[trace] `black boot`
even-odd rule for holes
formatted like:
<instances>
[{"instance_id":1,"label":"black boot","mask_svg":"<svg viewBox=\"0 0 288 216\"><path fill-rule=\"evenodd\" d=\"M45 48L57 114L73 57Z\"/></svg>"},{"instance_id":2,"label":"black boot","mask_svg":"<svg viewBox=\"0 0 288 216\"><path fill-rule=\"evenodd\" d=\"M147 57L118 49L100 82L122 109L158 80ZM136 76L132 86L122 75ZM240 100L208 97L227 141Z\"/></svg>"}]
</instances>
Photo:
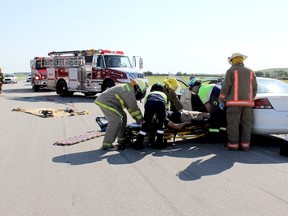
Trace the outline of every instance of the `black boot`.
<instances>
[{"instance_id":1,"label":"black boot","mask_svg":"<svg viewBox=\"0 0 288 216\"><path fill-rule=\"evenodd\" d=\"M138 134L138 136L136 140L133 145L132 145L134 149L139 150L143 149L144 147L143 143L144 141L144 135Z\"/></svg>"},{"instance_id":2,"label":"black boot","mask_svg":"<svg viewBox=\"0 0 288 216\"><path fill-rule=\"evenodd\" d=\"M280 145L280 155L288 157L288 143L285 141L283 141Z\"/></svg>"},{"instance_id":3,"label":"black boot","mask_svg":"<svg viewBox=\"0 0 288 216\"><path fill-rule=\"evenodd\" d=\"M167 148L167 143L164 142L164 138L163 134L158 134L157 132L157 136L155 146L156 149L162 149Z\"/></svg>"}]
</instances>

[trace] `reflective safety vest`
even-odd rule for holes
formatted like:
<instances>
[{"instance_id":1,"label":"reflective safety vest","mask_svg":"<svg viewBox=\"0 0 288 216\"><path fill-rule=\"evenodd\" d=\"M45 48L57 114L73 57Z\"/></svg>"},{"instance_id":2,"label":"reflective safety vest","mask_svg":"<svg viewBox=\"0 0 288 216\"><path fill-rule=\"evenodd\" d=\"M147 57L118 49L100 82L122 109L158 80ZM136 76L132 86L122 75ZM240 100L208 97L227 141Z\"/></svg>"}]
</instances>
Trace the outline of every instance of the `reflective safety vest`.
<instances>
[{"instance_id":1,"label":"reflective safety vest","mask_svg":"<svg viewBox=\"0 0 288 216\"><path fill-rule=\"evenodd\" d=\"M156 98L153 100L158 100L156 99L162 100L167 106L168 104L168 102L166 94L162 92L158 91L153 91L146 95L146 97L145 97L143 102L144 102L145 105L148 99L149 101L149 96L156 94L155 95L153 98Z\"/></svg>"},{"instance_id":2,"label":"reflective safety vest","mask_svg":"<svg viewBox=\"0 0 288 216\"><path fill-rule=\"evenodd\" d=\"M211 93L213 88L216 85L214 84L206 84L208 85L204 85L199 88L199 90L198 94L203 104L207 103L208 101L209 103Z\"/></svg>"}]
</instances>

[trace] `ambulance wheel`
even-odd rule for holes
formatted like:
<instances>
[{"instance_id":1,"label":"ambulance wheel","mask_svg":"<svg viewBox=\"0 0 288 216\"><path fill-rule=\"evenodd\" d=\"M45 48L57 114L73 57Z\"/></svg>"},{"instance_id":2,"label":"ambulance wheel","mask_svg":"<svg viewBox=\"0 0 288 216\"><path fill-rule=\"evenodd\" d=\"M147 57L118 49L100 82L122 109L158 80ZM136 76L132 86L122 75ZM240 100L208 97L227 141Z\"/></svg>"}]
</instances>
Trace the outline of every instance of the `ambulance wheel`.
<instances>
[{"instance_id":1,"label":"ambulance wheel","mask_svg":"<svg viewBox=\"0 0 288 216\"><path fill-rule=\"evenodd\" d=\"M116 86L115 85L114 81L110 80L106 80L102 83L101 88L101 92L103 92L109 88L114 87L112 86Z\"/></svg>"},{"instance_id":2,"label":"ambulance wheel","mask_svg":"<svg viewBox=\"0 0 288 216\"><path fill-rule=\"evenodd\" d=\"M64 97L69 95L68 92L68 90L66 82L64 80L60 80L57 85L57 92L60 96Z\"/></svg>"}]
</instances>

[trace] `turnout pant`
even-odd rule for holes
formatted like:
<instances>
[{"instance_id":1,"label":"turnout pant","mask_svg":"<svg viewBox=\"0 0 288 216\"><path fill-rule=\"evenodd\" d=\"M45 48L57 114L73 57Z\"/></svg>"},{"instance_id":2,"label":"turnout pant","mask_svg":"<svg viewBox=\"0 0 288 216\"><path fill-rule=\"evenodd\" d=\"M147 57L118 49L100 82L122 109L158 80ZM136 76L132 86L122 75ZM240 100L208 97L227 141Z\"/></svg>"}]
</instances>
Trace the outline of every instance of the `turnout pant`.
<instances>
[{"instance_id":1,"label":"turnout pant","mask_svg":"<svg viewBox=\"0 0 288 216\"><path fill-rule=\"evenodd\" d=\"M117 110L123 115L121 117L119 114L112 111L108 109L99 106L107 120L108 120L108 124L105 135L103 140L103 144L113 144L116 139L117 136L119 141L124 139L125 129L127 122L127 115L123 110L121 111Z\"/></svg>"},{"instance_id":2,"label":"turnout pant","mask_svg":"<svg viewBox=\"0 0 288 216\"><path fill-rule=\"evenodd\" d=\"M166 105L161 101L147 101L145 105L144 119L144 123L142 129L142 130L146 132L147 131L149 126L152 122L153 117L156 116L157 124L156 129L161 131L162 130L164 129L164 123L166 116Z\"/></svg>"},{"instance_id":3,"label":"turnout pant","mask_svg":"<svg viewBox=\"0 0 288 216\"><path fill-rule=\"evenodd\" d=\"M241 144L242 147L246 145L249 149L251 135L251 131L253 122L253 116L252 107L239 107L229 106L226 111L227 123L228 145L231 144L236 146L240 144Z\"/></svg>"},{"instance_id":4,"label":"turnout pant","mask_svg":"<svg viewBox=\"0 0 288 216\"><path fill-rule=\"evenodd\" d=\"M150 125L153 124L153 119L155 115L156 117L156 143L154 144L156 148L163 148L165 147L163 143L164 137L164 122L166 118L166 106L164 102L160 101L148 100L145 105L144 119L144 123L138 135L137 140L134 145L136 149L140 149L144 147L143 146L144 137L149 129Z\"/></svg>"}]
</instances>

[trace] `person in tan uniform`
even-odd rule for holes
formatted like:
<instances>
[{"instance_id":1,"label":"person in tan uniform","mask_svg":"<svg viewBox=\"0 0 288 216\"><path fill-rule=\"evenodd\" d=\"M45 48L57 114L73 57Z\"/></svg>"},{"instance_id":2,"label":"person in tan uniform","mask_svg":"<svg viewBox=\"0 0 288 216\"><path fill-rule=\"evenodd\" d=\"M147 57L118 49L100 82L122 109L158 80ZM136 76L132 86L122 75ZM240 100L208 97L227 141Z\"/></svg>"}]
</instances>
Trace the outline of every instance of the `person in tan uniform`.
<instances>
[{"instance_id":1,"label":"person in tan uniform","mask_svg":"<svg viewBox=\"0 0 288 216\"><path fill-rule=\"evenodd\" d=\"M2 69L0 66L0 95L2 92L2 85L4 81L4 74L2 73Z\"/></svg>"},{"instance_id":2,"label":"person in tan uniform","mask_svg":"<svg viewBox=\"0 0 288 216\"><path fill-rule=\"evenodd\" d=\"M179 84L177 80L173 77L169 77L163 81L164 83L164 87L163 85L164 91L164 92L167 97L168 104L167 109L173 111L182 111L183 107L175 91L176 91L179 86Z\"/></svg>"},{"instance_id":3,"label":"person in tan uniform","mask_svg":"<svg viewBox=\"0 0 288 216\"><path fill-rule=\"evenodd\" d=\"M124 110L126 108L130 114L137 124L141 124L143 120L143 116L139 107L136 100L141 100L145 96L148 85L143 79L135 78L137 79L132 79L130 83L118 85L108 89L96 98L95 102L100 108L108 121L108 125L106 131L105 137L104 137L102 145L102 149L107 150L120 150L125 149L125 138L124 136L125 132L125 128L127 124L127 116ZM119 146L114 146L113 144L117 137Z\"/></svg>"},{"instance_id":4,"label":"person in tan uniform","mask_svg":"<svg viewBox=\"0 0 288 216\"><path fill-rule=\"evenodd\" d=\"M184 110L190 110L202 112L206 112L208 111L203 103L200 98L198 94L200 88L202 84L201 81L196 78L194 78L190 80L188 85L181 96L180 101L182 105Z\"/></svg>"},{"instance_id":5,"label":"person in tan uniform","mask_svg":"<svg viewBox=\"0 0 288 216\"><path fill-rule=\"evenodd\" d=\"M232 65L226 72L224 81L223 81L219 98L219 106L222 110L226 105L227 109L226 111L227 125L228 144L225 146L230 150L238 150L239 148L246 152L250 148L250 144L251 132L253 121L253 115L252 108L254 105L254 99L256 95L258 86L256 79L255 73L250 69L244 66L243 61L248 57L240 53L234 53L228 58L228 62Z\"/></svg>"}]
</instances>

